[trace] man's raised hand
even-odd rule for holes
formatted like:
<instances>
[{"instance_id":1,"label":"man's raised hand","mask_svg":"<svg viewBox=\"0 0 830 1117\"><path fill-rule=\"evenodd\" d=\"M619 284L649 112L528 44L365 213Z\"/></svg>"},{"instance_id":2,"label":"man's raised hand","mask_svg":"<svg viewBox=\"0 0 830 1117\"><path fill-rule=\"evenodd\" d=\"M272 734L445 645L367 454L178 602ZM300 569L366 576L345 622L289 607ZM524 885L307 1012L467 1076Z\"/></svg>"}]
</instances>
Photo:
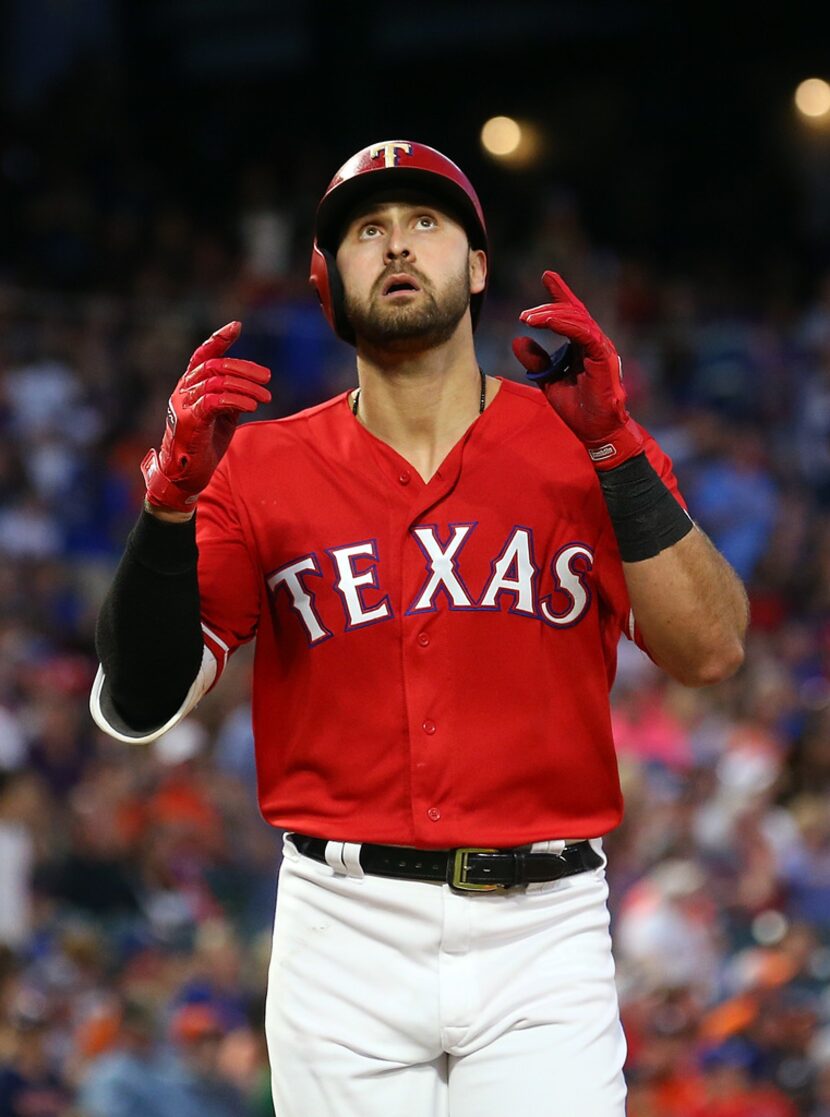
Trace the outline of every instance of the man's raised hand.
<instances>
[{"instance_id":1,"label":"man's raised hand","mask_svg":"<svg viewBox=\"0 0 830 1117\"><path fill-rule=\"evenodd\" d=\"M585 445L596 469L603 470L613 468L644 450L644 443L640 429L628 413L619 357L613 344L593 319L585 306L556 272L546 271L541 278L553 301L522 311L520 320L535 328L547 328L570 341L552 356L530 337L520 337L513 340L514 354L527 371L529 378L538 384L557 413Z\"/></svg>"},{"instance_id":2,"label":"man's raised hand","mask_svg":"<svg viewBox=\"0 0 830 1117\"><path fill-rule=\"evenodd\" d=\"M271 395L265 386L270 379L270 370L253 362L223 356L240 335L241 323L231 322L210 336L193 354L169 401L166 426L160 450L151 449L140 464L147 488L147 502L158 510L180 513L192 512L199 494L206 486L229 444L241 413L253 413L260 404L270 402Z\"/></svg>"}]
</instances>

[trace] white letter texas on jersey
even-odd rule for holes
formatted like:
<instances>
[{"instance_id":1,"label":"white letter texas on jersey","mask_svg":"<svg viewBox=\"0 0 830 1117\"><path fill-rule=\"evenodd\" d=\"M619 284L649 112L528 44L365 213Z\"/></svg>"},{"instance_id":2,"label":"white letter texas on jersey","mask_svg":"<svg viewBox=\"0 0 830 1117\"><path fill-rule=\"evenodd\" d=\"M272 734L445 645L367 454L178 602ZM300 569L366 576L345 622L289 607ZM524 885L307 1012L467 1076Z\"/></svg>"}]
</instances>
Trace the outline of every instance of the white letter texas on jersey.
<instances>
[{"instance_id":1,"label":"white letter texas on jersey","mask_svg":"<svg viewBox=\"0 0 830 1117\"><path fill-rule=\"evenodd\" d=\"M502 596L509 598L507 612L536 617L557 628L576 624L590 607L592 595L586 579L593 565L593 551L583 543L564 546L551 562L552 592L538 601L536 593L537 571L532 558L532 531L527 528L514 527L498 556L490 561L491 572L479 602L471 599L457 565L457 556L470 532L475 531L476 524L453 524L451 541L442 548L434 525L412 528L412 535L427 558L428 579L406 611L407 615L436 611L439 592L443 592L451 609L500 610ZM342 602L344 631L395 617L387 595L374 607L367 607L363 594L367 588L383 591L382 570L374 540L324 549L334 569L330 584ZM304 627L311 645L331 635L315 609L315 593L306 586L304 574L318 579L322 572L317 555L305 555L268 576L268 585L273 593L284 587L291 605ZM558 593L567 601L564 608L556 612L551 605L552 595ZM361 558L369 561L360 572L357 567Z\"/></svg>"}]
</instances>

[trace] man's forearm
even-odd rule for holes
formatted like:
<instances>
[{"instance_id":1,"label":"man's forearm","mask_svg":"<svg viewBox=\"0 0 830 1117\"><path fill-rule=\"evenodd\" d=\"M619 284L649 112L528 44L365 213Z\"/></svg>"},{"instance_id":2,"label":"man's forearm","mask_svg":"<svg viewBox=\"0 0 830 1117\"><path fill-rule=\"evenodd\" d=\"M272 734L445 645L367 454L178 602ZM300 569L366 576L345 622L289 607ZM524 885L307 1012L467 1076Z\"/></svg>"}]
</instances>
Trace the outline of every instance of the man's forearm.
<instances>
[{"instance_id":1,"label":"man's forearm","mask_svg":"<svg viewBox=\"0 0 830 1117\"><path fill-rule=\"evenodd\" d=\"M519 318L533 328L548 329L569 342L552 355L530 337L514 338L512 350L563 421L581 441L596 470L619 549L634 615L654 659L677 679L689 685L703 685L727 678L741 665L748 612L746 597L738 577L694 524L663 478L671 474L668 459L658 460L659 473L650 460L647 433L630 417L622 377L622 362L614 345L559 274L547 270L541 278L553 301L523 311Z\"/></svg>"},{"instance_id":2,"label":"man's forearm","mask_svg":"<svg viewBox=\"0 0 830 1117\"><path fill-rule=\"evenodd\" d=\"M696 527L676 543L652 557L636 562L624 562L623 567L634 616L653 659L678 681L691 686L700 686L719 682L731 676L743 664L744 640L749 617L747 597L739 578L701 530Z\"/></svg>"},{"instance_id":3,"label":"man's forearm","mask_svg":"<svg viewBox=\"0 0 830 1117\"><path fill-rule=\"evenodd\" d=\"M136 730L154 729L164 724L177 712L199 671L203 654L197 569L198 554L191 514L174 513L185 521L165 524L155 513L144 512L133 530L98 619L96 645L114 706L127 725Z\"/></svg>"}]
</instances>

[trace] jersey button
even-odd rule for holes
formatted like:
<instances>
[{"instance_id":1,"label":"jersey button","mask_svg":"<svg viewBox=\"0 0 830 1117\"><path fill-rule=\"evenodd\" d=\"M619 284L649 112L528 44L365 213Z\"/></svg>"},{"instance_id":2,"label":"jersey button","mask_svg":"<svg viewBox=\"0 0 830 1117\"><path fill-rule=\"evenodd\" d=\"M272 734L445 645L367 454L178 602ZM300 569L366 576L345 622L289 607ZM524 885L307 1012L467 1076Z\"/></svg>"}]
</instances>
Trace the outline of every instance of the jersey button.
<instances>
[{"instance_id":1,"label":"jersey button","mask_svg":"<svg viewBox=\"0 0 830 1117\"><path fill-rule=\"evenodd\" d=\"M426 811L427 816L431 821L436 822L441 819L441 814L440 810L436 807L431 807Z\"/></svg>"},{"instance_id":2,"label":"jersey button","mask_svg":"<svg viewBox=\"0 0 830 1117\"><path fill-rule=\"evenodd\" d=\"M425 719L422 725L422 729L426 734L431 735L436 732L436 725L433 721L429 719Z\"/></svg>"},{"instance_id":3,"label":"jersey button","mask_svg":"<svg viewBox=\"0 0 830 1117\"><path fill-rule=\"evenodd\" d=\"M402 470L398 478L401 485L408 485L411 480L411 473L406 470Z\"/></svg>"},{"instance_id":4,"label":"jersey button","mask_svg":"<svg viewBox=\"0 0 830 1117\"><path fill-rule=\"evenodd\" d=\"M422 647L427 647L430 643L430 639L429 635L425 632L420 632L417 637L418 644Z\"/></svg>"}]
</instances>

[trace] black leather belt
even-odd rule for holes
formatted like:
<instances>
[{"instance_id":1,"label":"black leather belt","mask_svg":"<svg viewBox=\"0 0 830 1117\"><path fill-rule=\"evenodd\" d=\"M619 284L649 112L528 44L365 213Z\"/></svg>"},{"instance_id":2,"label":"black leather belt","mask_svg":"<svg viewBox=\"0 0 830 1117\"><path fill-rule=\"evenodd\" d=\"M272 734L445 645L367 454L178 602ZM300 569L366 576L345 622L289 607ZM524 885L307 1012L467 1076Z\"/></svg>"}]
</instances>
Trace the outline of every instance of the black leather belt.
<instances>
[{"instance_id":1,"label":"black leather belt","mask_svg":"<svg viewBox=\"0 0 830 1117\"><path fill-rule=\"evenodd\" d=\"M429 850L363 843L360 847L359 862L365 872L374 875L411 880L447 882L455 891L492 891L532 883L549 882L601 866L604 861L587 840L566 845L560 854L530 851L529 847L506 849L467 847L445 850ZM327 840L290 832L289 837L299 852L324 864Z\"/></svg>"}]
</instances>

